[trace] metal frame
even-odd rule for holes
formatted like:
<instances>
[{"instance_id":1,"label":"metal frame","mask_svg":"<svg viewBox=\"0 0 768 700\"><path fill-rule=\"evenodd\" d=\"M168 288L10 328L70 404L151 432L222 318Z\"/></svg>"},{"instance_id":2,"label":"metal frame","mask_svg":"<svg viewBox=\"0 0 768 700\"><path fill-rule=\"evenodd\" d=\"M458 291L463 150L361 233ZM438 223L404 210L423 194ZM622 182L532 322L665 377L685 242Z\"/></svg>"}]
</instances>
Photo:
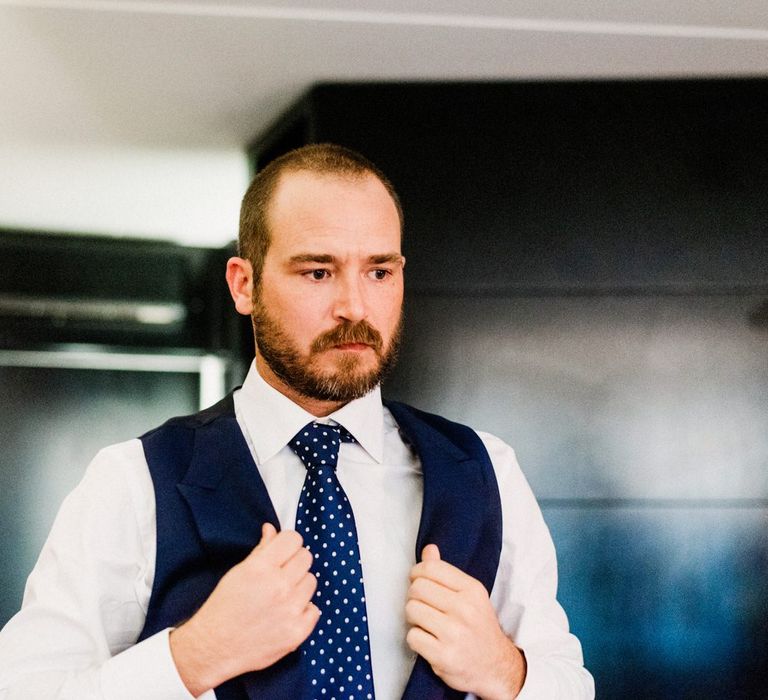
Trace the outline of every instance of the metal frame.
<instances>
[{"instance_id":1,"label":"metal frame","mask_svg":"<svg viewBox=\"0 0 768 700\"><path fill-rule=\"evenodd\" d=\"M222 398L226 392L226 384L227 372L231 363L227 357L211 354L113 351L78 347L71 349L41 350L0 350L0 367L38 367L72 369L160 372L173 373L194 373L199 375L199 387L198 398L200 409L208 406Z\"/></svg>"}]
</instances>

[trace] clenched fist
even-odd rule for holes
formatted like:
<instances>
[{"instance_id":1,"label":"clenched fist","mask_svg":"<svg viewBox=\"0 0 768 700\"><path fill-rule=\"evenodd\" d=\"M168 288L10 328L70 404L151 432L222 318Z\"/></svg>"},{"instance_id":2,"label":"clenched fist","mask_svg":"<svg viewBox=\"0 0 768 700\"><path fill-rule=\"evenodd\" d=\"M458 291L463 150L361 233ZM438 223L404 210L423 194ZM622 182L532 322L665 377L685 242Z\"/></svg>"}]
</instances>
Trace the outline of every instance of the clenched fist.
<instances>
[{"instance_id":1,"label":"clenched fist","mask_svg":"<svg viewBox=\"0 0 768 700\"><path fill-rule=\"evenodd\" d=\"M508 700L517 696L524 682L526 670L524 655L502 631L485 587L480 582L440 558L440 554L436 545L427 545L422 552L422 561L412 568L406 608L406 618L409 628L406 639L411 649L426 659L438 676L452 688L466 692L471 692L487 700L499 699Z\"/></svg>"},{"instance_id":2,"label":"clenched fist","mask_svg":"<svg viewBox=\"0 0 768 700\"><path fill-rule=\"evenodd\" d=\"M296 531L276 531L272 524L263 524L261 542L245 559L227 572L196 614L170 634L171 651L181 678L192 695L197 696L237 675L267 667L298 647L309 635L318 621L320 612L311 601L317 585L315 576L309 572L313 556L302 546L302 537Z\"/></svg>"}]
</instances>

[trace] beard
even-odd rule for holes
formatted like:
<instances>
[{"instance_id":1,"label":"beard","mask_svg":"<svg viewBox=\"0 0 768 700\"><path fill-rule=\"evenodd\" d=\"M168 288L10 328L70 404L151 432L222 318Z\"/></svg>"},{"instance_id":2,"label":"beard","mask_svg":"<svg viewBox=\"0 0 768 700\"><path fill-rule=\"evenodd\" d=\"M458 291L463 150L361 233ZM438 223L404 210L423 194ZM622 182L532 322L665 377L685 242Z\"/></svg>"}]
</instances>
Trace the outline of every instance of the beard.
<instances>
[{"instance_id":1,"label":"beard","mask_svg":"<svg viewBox=\"0 0 768 700\"><path fill-rule=\"evenodd\" d=\"M364 319L355 323L345 322L313 339L308 354L301 353L278 320L272 317L258 299L254 299L254 308L252 319L258 351L275 375L299 394L315 400L339 402L347 402L361 397L376 387L396 362L402 330L402 313L386 348L380 333ZM367 344L376 354L376 365L368 370L363 367L364 361L356 354L342 354L333 369L320 369L320 354L336 346L354 343Z\"/></svg>"}]
</instances>

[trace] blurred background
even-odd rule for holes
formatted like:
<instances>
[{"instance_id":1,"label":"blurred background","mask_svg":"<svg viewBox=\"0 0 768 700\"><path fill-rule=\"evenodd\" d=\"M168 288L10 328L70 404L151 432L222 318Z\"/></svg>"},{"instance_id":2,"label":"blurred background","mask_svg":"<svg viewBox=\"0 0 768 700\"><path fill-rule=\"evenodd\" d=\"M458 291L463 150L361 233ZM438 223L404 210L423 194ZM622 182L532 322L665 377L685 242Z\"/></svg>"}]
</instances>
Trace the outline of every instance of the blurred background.
<instances>
[{"instance_id":1,"label":"blurred background","mask_svg":"<svg viewBox=\"0 0 768 700\"><path fill-rule=\"evenodd\" d=\"M0 626L19 608L24 583L62 499L100 446L137 435L170 417L211 403L242 380L253 352L248 325L231 308L222 272L237 232L238 205L252 172L290 147L329 139L362 151L391 177L406 207L406 337L401 359L384 393L497 434L514 446L554 536L560 567L560 596L596 681L598 698L766 698L768 694L768 13L763 2L717 3L424 1L260 3L234 0L0 0L0 472Z\"/></svg>"}]
</instances>

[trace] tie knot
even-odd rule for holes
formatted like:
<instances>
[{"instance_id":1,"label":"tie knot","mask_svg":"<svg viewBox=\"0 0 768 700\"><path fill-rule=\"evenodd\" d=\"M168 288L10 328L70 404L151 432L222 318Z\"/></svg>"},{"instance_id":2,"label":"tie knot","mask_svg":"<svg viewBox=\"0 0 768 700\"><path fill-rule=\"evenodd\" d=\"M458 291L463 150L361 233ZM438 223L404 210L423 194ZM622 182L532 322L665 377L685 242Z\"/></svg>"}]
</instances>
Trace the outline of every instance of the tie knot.
<instances>
[{"instance_id":1,"label":"tie knot","mask_svg":"<svg viewBox=\"0 0 768 700\"><path fill-rule=\"evenodd\" d=\"M337 465L340 442L355 442L355 440L347 430L342 425L330 425L313 422L308 424L295 435L289 444L291 448L300 458L307 468L316 469L327 467L335 470Z\"/></svg>"}]
</instances>

